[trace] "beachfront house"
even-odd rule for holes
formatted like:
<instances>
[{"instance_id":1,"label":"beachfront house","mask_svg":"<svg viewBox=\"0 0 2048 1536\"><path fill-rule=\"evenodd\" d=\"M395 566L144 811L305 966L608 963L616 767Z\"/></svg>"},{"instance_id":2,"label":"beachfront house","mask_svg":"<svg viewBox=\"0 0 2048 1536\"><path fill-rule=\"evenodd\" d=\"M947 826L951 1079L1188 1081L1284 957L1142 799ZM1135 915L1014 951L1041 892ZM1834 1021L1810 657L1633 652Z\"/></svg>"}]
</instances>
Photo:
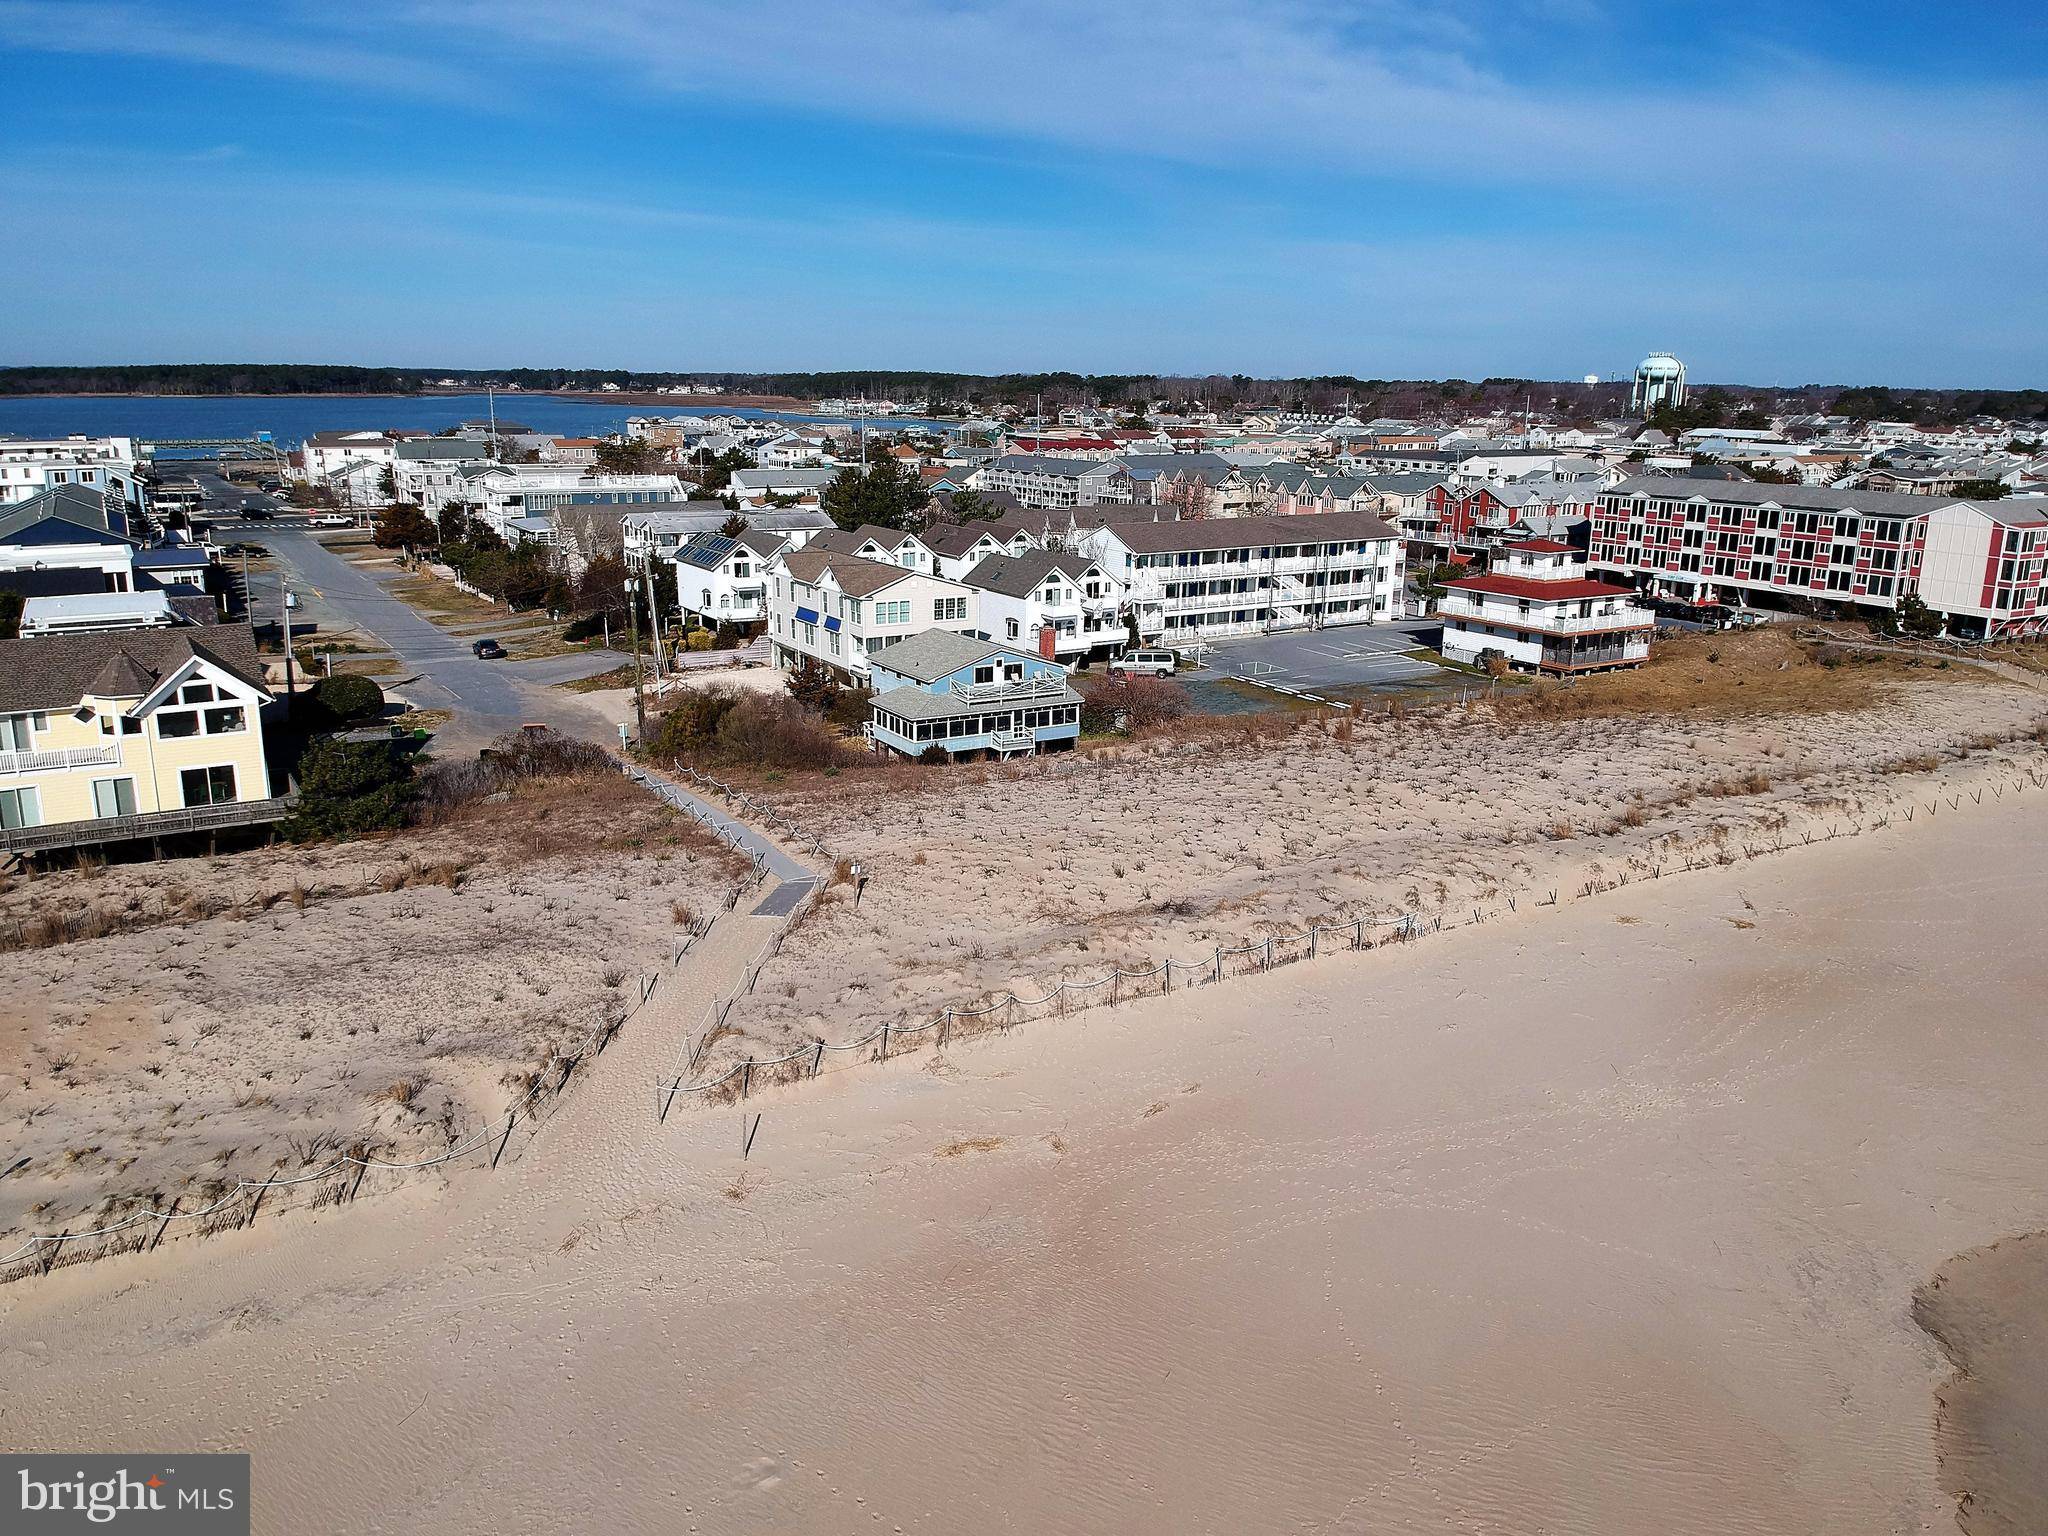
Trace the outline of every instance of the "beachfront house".
<instances>
[{"instance_id":1,"label":"beachfront house","mask_svg":"<svg viewBox=\"0 0 2048 1536\"><path fill-rule=\"evenodd\" d=\"M822 549L778 551L770 566L768 630L777 665L791 670L808 661L828 667L857 683L867 681L869 655L930 627L968 634L978 627L977 593L964 585L888 563Z\"/></svg>"},{"instance_id":2,"label":"beachfront house","mask_svg":"<svg viewBox=\"0 0 2048 1536\"><path fill-rule=\"evenodd\" d=\"M980 629L994 639L1035 651L1039 656L1069 664L1105 657L1128 646L1130 632L1122 616L1124 588L1092 555L1031 548L1018 556L991 554L961 580L979 593Z\"/></svg>"},{"instance_id":3,"label":"beachfront house","mask_svg":"<svg viewBox=\"0 0 2048 1536\"><path fill-rule=\"evenodd\" d=\"M792 543L785 535L750 531L735 538L713 532L698 534L672 552L679 606L686 619L695 619L708 628L724 623L752 624L766 622L770 561Z\"/></svg>"},{"instance_id":4,"label":"beachfront house","mask_svg":"<svg viewBox=\"0 0 2048 1536\"><path fill-rule=\"evenodd\" d=\"M274 821L286 813L285 803L273 795L266 762L263 711L271 698L248 624L63 634L0 642L0 852L33 852Z\"/></svg>"},{"instance_id":5,"label":"beachfront house","mask_svg":"<svg viewBox=\"0 0 2048 1536\"><path fill-rule=\"evenodd\" d=\"M1446 658L1478 665L1492 652L1514 670L1572 674L1640 665L1647 657L1655 615L1633 602L1630 589L1586 578L1584 556L1567 544L1536 538L1502 546L1487 573L1449 581L1438 612L1443 622L1441 648Z\"/></svg>"},{"instance_id":6,"label":"beachfront house","mask_svg":"<svg viewBox=\"0 0 2048 1536\"><path fill-rule=\"evenodd\" d=\"M884 647L869 658L869 676L875 692L865 732L872 743L911 758L939 752L955 758L979 751L1002 757L1070 747L1078 737L1082 698L1069 687L1063 666L1024 650L934 629Z\"/></svg>"},{"instance_id":7,"label":"beachfront house","mask_svg":"<svg viewBox=\"0 0 2048 1536\"><path fill-rule=\"evenodd\" d=\"M0 510L0 571L89 570L100 574L104 590L132 590L135 586L135 551L141 546L138 531L121 508L96 491L71 484L46 489Z\"/></svg>"}]
</instances>

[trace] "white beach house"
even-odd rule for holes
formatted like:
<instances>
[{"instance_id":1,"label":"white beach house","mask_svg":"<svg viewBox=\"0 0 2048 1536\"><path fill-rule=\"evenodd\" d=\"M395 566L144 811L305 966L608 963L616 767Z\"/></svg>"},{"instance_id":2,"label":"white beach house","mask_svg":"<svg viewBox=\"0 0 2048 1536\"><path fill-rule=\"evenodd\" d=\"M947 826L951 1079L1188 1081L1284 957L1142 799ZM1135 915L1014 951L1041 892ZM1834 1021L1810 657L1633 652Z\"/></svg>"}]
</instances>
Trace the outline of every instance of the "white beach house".
<instances>
[{"instance_id":1,"label":"white beach house","mask_svg":"<svg viewBox=\"0 0 2048 1536\"><path fill-rule=\"evenodd\" d=\"M1655 616L1632 601L1631 590L1586 578L1583 556L1565 543L1534 538L1501 547L1489 572L1448 582L1438 615L1443 619L1442 652L1452 660L1477 665L1491 651L1516 670L1571 674L1639 665L1647 658Z\"/></svg>"}]
</instances>

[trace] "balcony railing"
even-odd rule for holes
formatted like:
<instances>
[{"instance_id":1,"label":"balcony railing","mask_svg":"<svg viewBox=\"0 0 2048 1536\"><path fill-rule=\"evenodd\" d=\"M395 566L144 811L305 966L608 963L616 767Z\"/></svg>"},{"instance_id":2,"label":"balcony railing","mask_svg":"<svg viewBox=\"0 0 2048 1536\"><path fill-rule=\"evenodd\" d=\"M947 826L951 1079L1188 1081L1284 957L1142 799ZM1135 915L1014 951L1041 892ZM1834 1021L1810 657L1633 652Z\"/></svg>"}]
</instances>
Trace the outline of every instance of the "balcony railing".
<instances>
[{"instance_id":1,"label":"balcony railing","mask_svg":"<svg viewBox=\"0 0 2048 1536\"><path fill-rule=\"evenodd\" d=\"M1654 615L1648 610L1632 604L1618 604L1613 609L1586 615L1549 611L1537 606L1526 612L1460 600L1452 593L1439 606L1439 617L1485 624L1490 623L1549 633L1570 634L1654 627Z\"/></svg>"},{"instance_id":2,"label":"balcony railing","mask_svg":"<svg viewBox=\"0 0 2048 1536\"><path fill-rule=\"evenodd\" d=\"M5 774L113 765L121 762L118 744L102 745L57 749L0 751L0 774Z\"/></svg>"},{"instance_id":3,"label":"balcony railing","mask_svg":"<svg viewBox=\"0 0 2048 1536\"><path fill-rule=\"evenodd\" d=\"M1062 696L1067 690L1066 676L1062 674L1042 674L1017 681L957 686L951 695L966 705L1006 705Z\"/></svg>"}]
</instances>

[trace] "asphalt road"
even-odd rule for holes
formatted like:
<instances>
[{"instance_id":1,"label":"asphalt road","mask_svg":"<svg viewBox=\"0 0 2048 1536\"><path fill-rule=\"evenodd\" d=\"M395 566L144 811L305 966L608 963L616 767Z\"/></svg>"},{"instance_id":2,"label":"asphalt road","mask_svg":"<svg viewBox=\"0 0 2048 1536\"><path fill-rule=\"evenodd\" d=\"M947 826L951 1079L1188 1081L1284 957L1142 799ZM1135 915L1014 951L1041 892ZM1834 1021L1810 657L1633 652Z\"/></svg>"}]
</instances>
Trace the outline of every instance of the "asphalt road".
<instances>
[{"instance_id":1,"label":"asphalt road","mask_svg":"<svg viewBox=\"0 0 2048 1536\"><path fill-rule=\"evenodd\" d=\"M391 593L382 583L320 542L306 522L274 498L238 487L194 467L216 529L267 548L291 573L252 574L248 596L252 619L275 623L282 611L282 590L287 579L302 604L297 611L321 624L374 636L400 660L401 674L418 673L405 692L417 707L450 709L452 719L435 734L440 749L473 749L520 725L534 722L611 747L616 739L616 726L595 710L548 684L609 669L627 658L616 653L598 652L520 662L477 660L468 639L448 634ZM654 791L717 829L762 860L779 883L760 906L763 912L787 912L816 879L812 870L763 833L661 774L643 773ZM274 518L243 523L233 514L250 506L275 512Z\"/></svg>"},{"instance_id":2,"label":"asphalt road","mask_svg":"<svg viewBox=\"0 0 2048 1536\"><path fill-rule=\"evenodd\" d=\"M471 640L449 634L414 610L363 569L328 549L311 532L281 524L258 524L237 536L270 550L291 571L288 579L301 604L295 615L311 618L319 631L346 628L374 636L398 659L401 677L419 677L404 690L416 707L451 710L453 719L439 733L444 747L478 746L524 723L540 723L588 739L615 743L616 727L572 695L544 686L549 682L609 669L618 659L608 655L549 658L528 662L478 660L471 652ZM258 622L277 621L279 573L252 578L251 605Z\"/></svg>"}]
</instances>

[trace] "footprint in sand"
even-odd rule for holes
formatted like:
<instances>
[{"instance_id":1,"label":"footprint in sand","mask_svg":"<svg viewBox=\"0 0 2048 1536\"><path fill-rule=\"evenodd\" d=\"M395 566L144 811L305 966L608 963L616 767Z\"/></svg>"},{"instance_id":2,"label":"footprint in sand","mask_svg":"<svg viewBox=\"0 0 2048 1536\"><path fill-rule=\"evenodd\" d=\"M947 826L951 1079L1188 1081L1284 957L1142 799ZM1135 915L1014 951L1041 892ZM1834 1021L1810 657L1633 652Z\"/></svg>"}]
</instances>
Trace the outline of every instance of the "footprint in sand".
<instances>
[{"instance_id":1,"label":"footprint in sand","mask_svg":"<svg viewBox=\"0 0 2048 1536\"><path fill-rule=\"evenodd\" d=\"M778 1486L784 1479L786 1469L776 1457L762 1456L749 1461L742 1470L737 1481L737 1487L756 1492L766 1492Z\"/></svg>"}]
</instances>

